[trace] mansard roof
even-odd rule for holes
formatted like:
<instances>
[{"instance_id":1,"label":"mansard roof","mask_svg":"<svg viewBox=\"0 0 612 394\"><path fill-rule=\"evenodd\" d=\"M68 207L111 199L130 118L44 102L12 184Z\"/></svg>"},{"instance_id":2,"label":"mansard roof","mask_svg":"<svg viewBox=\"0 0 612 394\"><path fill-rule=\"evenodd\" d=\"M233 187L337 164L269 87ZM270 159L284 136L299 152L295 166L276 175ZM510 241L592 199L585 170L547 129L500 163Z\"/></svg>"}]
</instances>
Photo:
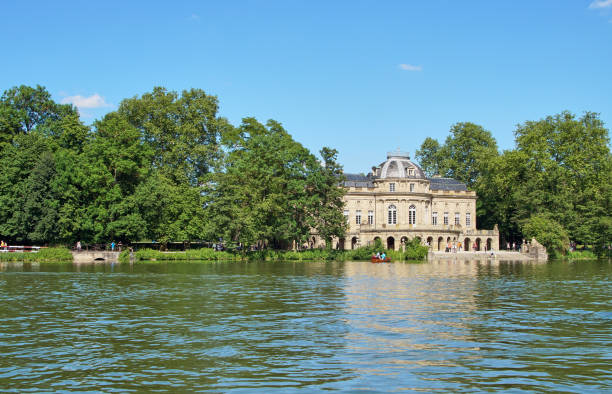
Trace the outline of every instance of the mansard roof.
<instances>
[{"instance_id":1,"label":"mansard roof","mask_svg":"<svg viewBox=\"0 0 612 394\"><path fill-rule=\"evenodd\" d=\"M368 175L368 176L361 174L355 174L345 173L344 175L346 179L342 184L346 187L373 187L372 177Z\"/></svg>"},{"instance_id":2,"label":"mansard roof","mask_svg":"<svg viewBox=\"0 0 612 394\"><path fill-rule=\"evenodd\" d=\"M439 190L458 191L468 191L467 186L463 182L450 178L437 177L428 178L420 167L411 161L408 153L399 151L387 152L387 160L376 167L373 167L373 172L367 175L350 173L344 173L345 180L342 184L346 187L365 187L369 188L374 187L374 181L378 181L384 179L394 179L398 178L409 179L421 179L429 181L430 184L429 189L433 191Z\"/></svg>"},{"instance_id":3,"label":"mansard roof","mask_svg":"<svg viewBox=\"0 0 612 394\"><path fill-rule=\"evenodd\" d=\"M457 180L450 178L433 177L435 178L427 178L430 182L430 190L439 190L460 191L468 191L467 186L463 183Z\"/></svg>"}]
</instances>

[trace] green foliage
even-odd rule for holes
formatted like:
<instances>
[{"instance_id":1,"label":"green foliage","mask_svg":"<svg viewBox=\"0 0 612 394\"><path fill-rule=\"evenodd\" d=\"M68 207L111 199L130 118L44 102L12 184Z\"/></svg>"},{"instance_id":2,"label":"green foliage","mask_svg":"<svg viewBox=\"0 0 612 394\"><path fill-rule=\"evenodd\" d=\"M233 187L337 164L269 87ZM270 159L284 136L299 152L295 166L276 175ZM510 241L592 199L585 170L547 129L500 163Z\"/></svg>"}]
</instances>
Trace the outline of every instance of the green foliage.
<instances>
[{"instance_id":1,"label":"green foliage","mask_svg":"<svg viewBox=\"0 0 612 394\"><path fill-rule=\"evenodd\" d=\"M130 253L131 253L129 249L125 249L121 251L119 255L118 260L121 263L129 263L130 261Z\"/></svg>"},{"instance_id":2,"label":"green foliage","mask_svg":"<svg viewBox=\"0 0 612 394\"><path fill-rule=\"evenodd\" d=\"M346 230L343 209L342 167L337 163L337 150L322 148L319 160L290 136L280 123L270 120L265 125L246 117L238 128L218 116L218 99L196 88L178 93L158 87L143 95L124 100L117 109L89 127L83 124L74 106L55 103L44 87L19 86L6 90L0 98L0 237L11 243L59 244L92 243L153 239L162 244L172 241L215 240L222 236L226 241L281 250L304 244L313 232L327 241L328 250L287 253L265 251L242 253L244 258L335 260L367 257L368 251L332 251L330 239L343 237ZM612 164L608 132L597 114L587 112L581 117L565 112L536 121L528 121L516 127L516 149L498 154L495 140L485 128L468 122L454 124L443 145L428 137L415 155L428 175L439 174L463 181L478 193L477 222L482 229L498 225L505 241L526 238L528 231L543 233L534 217L552 218L574 242L591 245L596 254L605 256L612 241ZM389 252L397 260L420 258L427 253L420 245L409 246L401 257ZM202 252L187 252L186 258L214 258ZM559 248L553 236L550 241L553 248Z\"/></svg>"},{"instance_id":3,"label":"green foliage","mask_svg":"<svg viewBox=\"0 0 612 394\"><path fill-rule=\"evenodd\" d=\"M404 259L409 260L424 260L427 256L429 249L427 246L422 245L418 238L413 238L406 243L406 250L404 255Z\"/></svg>"},{"instance_id":4,"label":"green foliage","mask_svg":"<svg viewBox=\"0 0 612 394\"><path fill-rule=\"evenodd\" d=\"M38 128L42 129L49 126L54 122L59 121L68 116L77 114L76 110L69 104L64 105L55 103L51 98L49 92L43 87L38 85L34 88L24 85L6 90L0 99L0 142L4 141L9 142L16 136L21 133L28 133Z\"/></svg>"},{"instance_id":5,"label":"green foliage","mask_svg":"<svg viewBox=\"0 0 612 394\"><path fill-rule=\"evenodd\" d=\"M222 234L224 239L245 245L268 245L278 249L290 247L295 242L300 245L305 242L314 228L324 237L343 234L345 224L342 215L342 190L338 188L340 168L335 162L336 151L325 148L321 151L325 161L323 165L299 143L295 142L279 123L270 120L265 126L251 118L245 118L232 142L232 149L227 155L223 171L212 175L205 191L207 231L211 240Z\"/></svg>"},{"instance_id":6,"label":"green foliage","mask_svg":"<svg viewBox=\"0 0 612 394\"><path fill-rule=\"evenodd\" d=\"M554 258L566 253L569 246L569 238L567 232L559 223L545 215L540 214L530 217L523 225L522 230L527 239L535 238L540 243L545 246L550 257Z\"/></svg>"},{"instance_id":7,"label":"green foliage","mask_svg":"<svg viewBox=\"0 0 612 394\"><path fill-rule=\"evenodd\" d=\"M56 247L54 248L42 248L37 252L8 252L0 253L0 261L19 261L34 262L32 261L41 262L68 262L73 260L73 256L68 248Z\"/></svg>"},{"instance_id":8,"label":"green foliage","mask_svg":"<svg viewBox=\"0 0 612 394\"><path fill-rule=\"evenodd\" d=\"M220 251L222 252L217 252L212 249L204 248L200 249L188 250L184 252L162 252L157 250L147 249L142 249L134 252L134 257L136 261L178 261L201 260L213 261L224 260L236 260L241 259L239 255L228 252ZM129 260L129 254L128 256L128 262Z\"/></svg>"},{"instance_id":9,"label":"green foliage","mask_svg":"<svg viewBox=\"0 0 612 394\"><path fill-rule=\"evenodd\" d=\"M175 92L168 92L165 88L155 87L152 92L143 94L142 96L124 100L119 107L118 114L139 131L144 139L153 151L153 164L164 176L177 183L187 182L190 186L196 186L217 164L221 154L220 144L221 136L225 129L230 128L225 119L217 117L218 101L216 97L207 95L203 90L198 89L184 90L180 96Z\"/></svg>"},{"instance_id":10,"label":"green foliage","mask_svg":"<svg viewBox=\"0 0 612 394\"><path fill-rule=\"evenodd\" d=\"M594 252L587 250L583 251L578 250L574 251L569 251L566 255L565 257L570 260L589 260L598 258L599 256L594 253Z\"/></svg>"},{"instance_id":11,"label":"green foliage","mask_svg":"<svg viewBox=\"0 0 612 394\"><path fill-rule=\"evenodd\" d=\"M442 160L440 149L440 145L438 141L430 137L426 137L420 148L416 151L415 158L420 164L422 169L429 178L440 174L440 167Z\"/></svg>"},{"instance_id":12,"label":"green foliage","mask_svg":"<svg viewBox=\"0 0 612 394\"><path fill-rule=\"evenodd\" d=\"M515 132L516 148L498 155L495 142L487 131L478 126L468 123L454 125L444 145L440 147L435 140L426 139L417 154L427 172L431 173L433 168L439 168L440 174L461 180L476 190L479 197L477 208L477 221L480 228L491 228L498 223L502 238L511 242L527 238L522 225L534 215L543 215L554 219L567 233L570 239L579 243L593 245L595 253L604 255L612 241L612 158L609 147L609 133L597 114L588 112L579 118L567 111L535 121L529 121L518 125Z\"/></svg>"},{"instance_id":13,"label":"green foliage","mask_svg":"<svg viewBox=\"0 0 612 394\"><path fill-rule=\"evenodd\" d=\"M487 169L487 162L498 155L496 142L489 131L478 125L468 122L454 124L451 128L450 133L442 147L437 140L427 137L414 157L420 162L427 175L432 176L436 174L462 181L469 187L473 187L478 179Z\"/></svg>"}]
</instances>

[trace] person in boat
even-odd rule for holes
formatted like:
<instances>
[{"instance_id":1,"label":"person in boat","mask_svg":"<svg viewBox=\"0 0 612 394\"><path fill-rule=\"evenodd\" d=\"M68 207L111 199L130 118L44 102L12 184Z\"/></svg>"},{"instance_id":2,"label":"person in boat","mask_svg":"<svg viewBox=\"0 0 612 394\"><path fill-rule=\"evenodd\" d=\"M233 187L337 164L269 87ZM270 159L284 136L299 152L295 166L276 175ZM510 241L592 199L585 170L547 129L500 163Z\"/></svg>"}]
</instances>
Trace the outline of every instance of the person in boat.
<instances>
[{"instance_id":1,"label":"person in boat","mask_svg":"<svg viewBox=\"0 0 612 394\"><path fill-rule=\"evenodd\" d=\"M386 255L385 252L382 252L381 256L380 254L380 259L384 261L386 259Z\"/></svg>"},{"instance_id":2,"label":"person in boat","mask_svg":"<svg viewBox=\"0 0 612 394\"><path fill-rule=\"evenodd\" d=\"M380 252L376 252L375 256L373 256L377 259L380 259Z\"/></svg>"}]
</instances>

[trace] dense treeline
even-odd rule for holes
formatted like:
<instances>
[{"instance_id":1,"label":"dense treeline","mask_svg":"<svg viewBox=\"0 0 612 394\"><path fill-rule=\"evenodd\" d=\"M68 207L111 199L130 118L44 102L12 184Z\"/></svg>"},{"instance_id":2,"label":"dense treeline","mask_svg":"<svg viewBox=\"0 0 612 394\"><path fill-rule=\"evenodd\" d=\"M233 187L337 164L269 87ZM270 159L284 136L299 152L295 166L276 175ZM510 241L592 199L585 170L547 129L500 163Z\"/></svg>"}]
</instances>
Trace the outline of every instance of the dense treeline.
<instances>
[{"instance_id":1,"label":"dense treeline","mask_svg":"<svg viewBox=\"0 0 612 394\"><path fill-rule=\"evenodd\" d=\"M0 237L9 242L45 244L104 243L113 240L126 242L149 239L160 242L222 239L248 245L262 242L277 249L304 242L313 228L326 240L343 234L346 226L342 213L343 189L336 187L343 173L334 149L322 148L319 159L290 137L280 123L270 120L265 125L246 117L238 127L218 115L218 99L196 88L178 94L159 87L150 92L121 102L118 109L90 126L83 124L75 107L55 103L44 87L19 86L5 91L0 100ZM478 193L477 215L480 228L499 226L502 244L534 236L554 253L562 252L571 242L593 246L601 252L612 240L612 165L608 131L596 114L586 113L581 118L567 112L516 126L516 148L500 153L492 133L473 123L454 124L444 144L427 137L415 156L429 176L437 174L461 180Z\"/></svg>"},{"instance_id":2,"label":"dense treeline","mask_svg":"<svg viewBox=\"0 0 612 394\"><path fill-rule=\"evenodd\" d=\"M75 107L55 103L44 87L19 86L5 91L0 100L0 238L10 242L46 244L103 243L113 240L126 242L150 239L161 242L223 239L248 245L260 242L279 247L305 241L311 229L315 229L326 239L344 234L344 219L341 211L343 191L336 186L342 171L336 160L336 150L324 148L319 160L288 134L278 122L270 121L265 125L246 117L240 126L235 127L218 115L218 99L196 88L177 94L158 87L149 93L122 101L118 109L90 126L84 126Z\"/></svg>"},{"instance_id":3,"label":"dense treeline","mask_svg":"<svg viewBox=\"0 0 612 394\"><path fill-rule=\"evenodd\" d=\"M495 223L499 225L502 244L516 242L533 237L546 246L553 255L564 252L571 242L592 246L600 255L612 240L612 163L609 134L596 113L585 113L581 118L567 112L535 121L529 121L518 125L515 131L516 148L498 153L496 142L489 131L472 123L459 123L453 126L444 144L430 138L425 140L415 156L429 175L437 174L453 177L462 181L479 194L477 209L478 225L482 228L492 228Z\"/></svg>"}]
</instances>

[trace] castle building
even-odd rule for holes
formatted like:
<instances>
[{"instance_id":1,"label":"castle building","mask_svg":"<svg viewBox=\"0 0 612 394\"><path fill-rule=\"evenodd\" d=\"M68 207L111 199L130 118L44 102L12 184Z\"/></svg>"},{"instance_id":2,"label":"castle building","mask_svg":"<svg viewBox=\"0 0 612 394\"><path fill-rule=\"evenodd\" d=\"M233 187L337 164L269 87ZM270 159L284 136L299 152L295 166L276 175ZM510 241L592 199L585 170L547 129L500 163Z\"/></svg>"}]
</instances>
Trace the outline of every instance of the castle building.
<instances>
[{"instance_id":1,"label":"castle building","mask_svg":"<svg viewBox=\"0 0 612 394\"><path fill-rule=\"evenodd\" d=\"M411 161L408 153L397 151L387 153L387 160L372 169L368 175L354 174L345 174L346 179L343 185L346 189L344 214L349 225L345 238L336 240L336 246L341 249L350 249L372 244L378 238L388 249L401 250L404 243L414 238L419 238L422 244L427 245L434 251L445 251L448 246L465 251L499 250L499 234L497 227L492 230L478 230L476 219L476 193L467 189L465 184L454 179L437 177L428 178L420 167Z\"/></svg>"}]
</instances>

